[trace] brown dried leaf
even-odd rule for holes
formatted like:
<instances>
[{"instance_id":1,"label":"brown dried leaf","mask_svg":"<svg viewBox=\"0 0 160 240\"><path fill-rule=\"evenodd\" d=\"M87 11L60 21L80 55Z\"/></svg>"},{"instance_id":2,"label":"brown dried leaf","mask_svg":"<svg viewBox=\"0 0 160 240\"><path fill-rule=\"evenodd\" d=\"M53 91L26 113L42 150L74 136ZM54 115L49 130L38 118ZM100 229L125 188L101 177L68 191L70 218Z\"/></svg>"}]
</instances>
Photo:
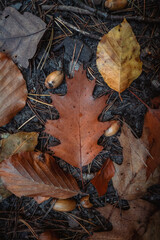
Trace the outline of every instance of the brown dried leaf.
<instances>
[{"instance_id":1,"label":"brown dried leaf","mask_svg":"<svg viewBox=\"0 0 160 240\"><path fill-rule=\"evenodd\" d=\"M102 38L98 45L97 50L97 61L96 61L98 69L102 76L104 80L109 86L111 88L120 93L130 86L131 83L141 74L142 70L142 63L139 57L140 55L140 47L133 32L131 27L125 18L122 23L115 27L102 37Z\"/></svg>"},{"instance_id":2,"label":"brown dried leaf","mask_svg":"<svg viewBox=\"0 0 160 240\"><path fill-rule=\"evenodd\" d=\"M114 175L115 174L115 170L113 162L109 159L108 158L102 167L96 175L91 181L91 182L95 187L96 188L99 195L100 196L104 195L106 193L108 186L108 184L111 179Z\"/></svg>"},{"instance_id":3,"label":"brown dried leaf","mask_svg":"<svg viewBox=\"0 0 160 240\"><path fill-rule=\"evenodd\" d=\"M21 65L22 67L27 68L29 64L28 59L31 59L34 55L36 51L37 46L46 29L46 24L38 17L26 11L23 15L18 12L15 8L10 7L6 7L3 12L2 15L0 22L0 29L1 27L0 36L0 51L4 51L10 55L14 61L15 61Z\"/></svg>"},{"instance_id":4,"label":"brown dried leaf","mask_svg":"<svg viewBox=\"0 0 160 240\"><path fill-rule=\"evenodd\" d=\"M48 197L52 197L64 199L77 195L80 191L78 187L77 183L73 176L63 172L57 164L54 158L47 154L44 154L40 152L24 152L13 155L9 158L3 161L0 165L0 174L1 178L7 189L19 197L24 196L29 196L33 197L35 196Z\"/></svg>"},{"instance_id":5,"label":"brown dried leaf","mask_svg":"<svg viewBox=\"0 0 160 240\"><path fill-rule=\"evenodd\" d=\"M27 90L25 81L19 69L7 55L3 53L0 53L0 126L2 126L6 124L24 107L26 103L27 94Z\"/></svg>"},{"instance_id":6,"label":"brown dried leaf","mask_svg":"<svg viewBox=\"0 0 160 240\"><path fill-rule=\"evenodd\" d=\"M142 237L146 230L149 218L153 213L155 209L155 207L151 204L145 201L140 199L136 199L129 202L130 206L130 209L128 210L123 211L108 204L104 207L98 209L101 214L111 222L113 226L113 230L108 232L102 232L94 233L90 240L121 240L142 239Z\"/></svg>"},{"instance_id":7,"label":"brown dried leaf","mask_svg":"<svg viewBox=\"0 0 160 240\"><path fill-rule=\"evenodd\" d=\"M28 132L18 132L20 133L12 134L3 134L3 138L0 142L0 162L14 154L20 152L29 151L33 151L35 147L37 144L38 133L34 132L26 133ZM4 186L1 179L0 180L0 201L11 195L11 191L10 193Z\"/></svg>"},{"instance_id":8,"label":"brown dried leaf","mask_svg":"<svg viewBox=\"0 0 160 240\"><path fill-rule=\"evenodd\" d=\"M141 139L138 139L134 137L131 131L125 123L122 128L122 132L119 138L120 143L123 148L123 161L122 165L120 165L114 164L115 168L115 174L113 178L112 177L113 184L117 192L120 196L121 197L126 199L129 200L135 199L143 195L148 187L159 182L160 172L158 168L153 175L147 180L146 179L146 172L147 168L146 163L147 157L149 153L147 149L148 145L147 139L148 135L145 128L143 130L143 134Z\"/></svg>"},{"instance_id":9,"label":"brown dried leaf","mask_svg":"<svg viewBox=\"0 0 160 240\"><path fill-rule=\"evenodd\" d=\"M96 145L99 138L110 125L108 122L102 122L98 121L98 116L102 111L105 107L106 97L102 97L95 100L92 95L93 89L96 82L87 80L86 73L81 67L77 73L76 71L73 79L67 79L67 86L68 90L65 96L52 95L53 104L60 113L60 119L47 121L45 131L50 134L59 139L62 143L58 145L51 148L54 151L55 155L61 158L70 164L76 167L81 167L90 163L95 157L102 149L102 146Z\"/></svg>"},{"instance_id":10,"label":"brown dried leaf","mask_svg":"<svg viewBox=\"0 0 160 240\"><path fill-rule=\"evenodd\" d=\"M155 169L160 166L160 135L159 137L160 131L160 109L158 109L159 105L160 105L160 98L156 98L152 100L153 105L156 107L157 107L157 109L148 109L148 111L145 116L144 123L144 127L148 133L149 150L150 154L150 155L147 160L147 171L146 174L148 179L151 175L151 174L155 174Z\"/></svg>"}]
</instances>

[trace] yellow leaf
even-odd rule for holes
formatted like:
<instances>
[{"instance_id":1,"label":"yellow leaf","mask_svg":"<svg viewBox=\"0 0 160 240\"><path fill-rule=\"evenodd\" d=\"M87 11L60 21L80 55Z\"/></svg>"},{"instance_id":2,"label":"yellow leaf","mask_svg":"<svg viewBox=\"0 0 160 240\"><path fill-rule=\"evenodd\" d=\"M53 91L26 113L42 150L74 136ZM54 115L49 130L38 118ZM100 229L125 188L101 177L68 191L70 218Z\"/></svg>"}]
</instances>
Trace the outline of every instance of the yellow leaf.
<instances>
[{"instance_id":1,"label":"yellow leaf","mask_svg":"<svg viewBox=\"0 0 160 240\"><path fill-rule=\"evenodd\" d=\"M124 21L120 24L104 35L98 45L97 50L97 61L96 61L98 69L102 76L104 80L109 86L111 88L120 93L130 86L131 83L141 74L142 70L142 63L139 57L140 55L140 47L133 32L131 27L125 18Z\"/></svg>"}]
</instances>

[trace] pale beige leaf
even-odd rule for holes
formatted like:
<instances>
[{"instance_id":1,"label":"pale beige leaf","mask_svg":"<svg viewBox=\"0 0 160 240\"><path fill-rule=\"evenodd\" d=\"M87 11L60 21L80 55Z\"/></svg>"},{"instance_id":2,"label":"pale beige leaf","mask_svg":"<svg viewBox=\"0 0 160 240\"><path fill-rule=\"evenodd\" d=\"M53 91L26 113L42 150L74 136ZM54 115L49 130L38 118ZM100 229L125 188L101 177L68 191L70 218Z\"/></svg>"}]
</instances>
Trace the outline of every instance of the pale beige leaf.
<instances>
[{"instance_id":1,"label":"pale beige leaf","mask_svg":"<svg viewBox=\"0 0 160 240\"><path fill-rule=\"evenodd\" d=\"M123 149L123 161L122 165L120 165L114 164L115 168L115 174L113 178L112 178L114 186L120 196L120 197L124 198L128 200L135 199L138 197L142 196L146 191L148 187L159 182L160 173L160 169L157 168L153 175L151 175L147 181L146 176L146 168L147 170L146 163L147 157L149 153L147 149L148 145L147 140L147 133L145 128L144 127L142 138L140 139L135 138L132 133L128 126L125 123L122 128L122 131L119 140Z\"/></svg>"},{"instance_id":2,"label":"pale beige leaf","mask_svg":"<svg viewBox=\"0 0 160 240\"><path fill-rule=\"evenodd\" d=\"M104 80L109 86L111 88L120 93L130 86L131 83L141 74L142 70L142 63L139 57L140 55L140 47L129 23L124 19L122 23L115 27L102 37L102 38L98 45L97 50L97 61L96 61L98 69L102 76Z\"/></svg>"},{"instance_id":3,"label":"pale beige leaf","mask_svg":"<svg viewBox=\"0 0 160 240\"><path fill-rule=\"evenodd\" d=\"M6 124L26 105L27 93L26 83L20 71L16 65L14 63L6 54L2 53L0 53L0 126L2 126Z\"/></svg>"},{"instance_id":4,"label":"pale beige leaf","mask_svg":"<svg viewBox=\"0 0 160 240\"><path fill-rule=\"evenodd\" d=\"M46 24L38 17L26 11L23 15L18 12L15 8L10 7L6 7L3 12L2 15L0 22L0 51L4 51L10 55L14 61L15 61L21 65L22 67L27 68L29 64L28 59L31 59L34 55L36 51L39 42L44 33L46 28Z\"/></svg>"}]
</instances>

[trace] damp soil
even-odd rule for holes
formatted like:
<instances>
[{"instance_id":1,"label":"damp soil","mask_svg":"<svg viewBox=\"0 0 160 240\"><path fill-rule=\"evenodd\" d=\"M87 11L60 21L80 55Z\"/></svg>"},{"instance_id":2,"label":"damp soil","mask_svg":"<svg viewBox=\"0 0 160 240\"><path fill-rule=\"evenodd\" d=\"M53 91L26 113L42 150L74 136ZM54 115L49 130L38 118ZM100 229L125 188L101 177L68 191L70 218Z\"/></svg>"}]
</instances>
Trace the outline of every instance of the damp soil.
<instances>
[{"instance_id":1,"label":"damp soil","mask_svg":"<svg viewBox=\"0 0 160 240\"><path fill-rule=\"evenodd\" d=\"M160 51L160 26L154 23L138 22L135 20L129 21L141 47L141 59L143 62L143 71L140 77L133 82L129 88L121 94L121 100L117 93L111 90L103 80L96 67L96 51L98 40L88 37L72 29L69 32L65 26L60 25L56 20L59 16L71 24L97 36L97 38L102 36L122 21L116 20L108 20L98 16L92 16L72 13L67 11L49 10L43 10L42 5L52 4L50 0L42 1L33 1L29 0L23 1L9 0L0 2L0 9L2 12L5 6L12 6L22 13L28 11L42 18L49 25L38 46L35 56L31 59L28 69L21 69L27 84L29 94L41 94L46 95L50 93L65 95L67 91L67 87L65 79L57 89L49 90L45 87L44 82L47 75L53 71L62 68L67 76L71 76L70 65L72 58L75 45L76 47L74 62L77 58L76 68L79 64L83 63L89 79L96 77L97 81L93 94L95 98L111 93L106 108L99 117L99 121L107 121L113 119L118 119L123 123L124 121L130 126L137 137L141 137L146 108L129 90L133 92L148 105L150 105L150 100L160 94L160 67L159 63ZM99 213L97 209L108 204L114 204L126 212L129 208L129 203L124 199L119 198L110 180L107 192L104 196L99 197L96 190L89 180L102 166L106 158L109 157L117 164L123 164L122 148L117 138L120 134L120 130L115 136L107 138L104 135L97 139L98 143L104 147L102 151L93 161L91 165L83 167L84 187L82 187L81 176L79 169L73 167L62 160L63 159L56 158L58 164L63 170L72 174L76 179L82 192L90 195L90 200L93 205L92 209L85 209L80 204L80 195L76 196L77 206L71 213L57 212L51 208L51 204L52 198L38 205L34 199L26 197L19 198L14 195L12 195L0 203L0 239L7 240L36 239L31 229L37 234L43 233L46 229L52 229L58 234L61 239L86 239L96 231L112 231L113 223L108 221ZM0 128L0 132L16 133L21 125L36 114L36 117L23 126L20 130L28 132L35 131L40 133L36 149L54 155L48 148L59 143L59 140L45 133L45 123L47 119L56 119L60 116L55 108L40 104L28 98L25 108L14 117L10 123ZM133 1L132 10L130 4L127 11L116 11L112 14L122 16L126 15L135 16L143 16L145 7L145 15L155 17L160 16L159 2L155 0L145 1L138 1ZM160 185L150 187L144 197L144 199L151 202L159 207L160 199ZM45 62L44 60L38 69L38 65L42 58L50 38L52 27L54 30L54 36L53 43ZM64 1L53 1L53 4L72 6L79 6L73 1L62 0ZM42 96L30 95L30 96L47 103L51 103L51 98L47 96ZM78 59L78 54L83 43L83 51ZM96 8L103 11L103 6L99 4ZM93 76L89 73L92 68ZM29 224L30 228L24 222Z\"/></svg>"}]
</instances>

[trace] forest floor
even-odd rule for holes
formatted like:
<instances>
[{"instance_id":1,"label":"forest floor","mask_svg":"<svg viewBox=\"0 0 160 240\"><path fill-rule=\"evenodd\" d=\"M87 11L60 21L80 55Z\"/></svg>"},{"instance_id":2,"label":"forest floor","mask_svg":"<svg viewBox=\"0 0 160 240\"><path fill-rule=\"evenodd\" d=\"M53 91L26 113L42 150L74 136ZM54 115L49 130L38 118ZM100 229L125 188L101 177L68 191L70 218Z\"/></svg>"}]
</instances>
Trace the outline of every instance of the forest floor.
<instances>
[{"instance_id":1,"label":"forest floor","mask_svg":"<svg viewBox=\"0 0 160 240\"><path fill-rule=\"evenodd\" d=\"M117 118L127 123L139 139L142 135L144 120L147 108L137 97L151 107L151 99L160 95L160 23L156 23L151 21L144 21L143 17L151 17L154 19L160 17L160 5L158 0L132 0L128 1L128 6L124 9L112 12L113 19L96 14L85 15L81 12L77 13L73 12L70 6L75 6L80 8L78 1L66 0L45 1L31 0L18 1L14 0L0 1L0 8L1 14L5 7L10 6L17 9L20 13L29 12L41 18L47 25L47 29L39 42L35 56L29 61L29 65L28 69L20 68L26 82L29 95L26 106L5 126L0 127L0 133L16 133L20 130L26 132L36 132L40 133L36 150L51 154L50 147L57 144L57 140L45 132L45 122L49 119L57 119L58 113L56 109L47 105L39 103L38 100L50 104L52 101L49 95L50 93L54 94L65 95L67 91L67 87L65 79L58 88L51 90L47 89L44 83L46 78L50 73L63 67L66 76L72 74L70 70L75 44L76 44L75 58L79 64L83 63L88 78L92 80L95 76L97 83L94 92L94 98L110 93L110 89L103 79L98 71L96 64L96 57L97 45L101 37L114 27L122 22L125 15L140 45L141 56L140 57L143 63L143 72L131 85L129 89L136 94L136 98L128 89L121 93L121 100L117 92L113 91L107 103L111 106L108 111L104 111L100 118L103 121L108 121ZM114 224L99 213L98 208L103 207L107 204L117 205L122 210L128 211L130 203L124 199L120 199L114 188L111 180L105 195L99 197L95 187L91 184L90 180L101 168L106 159L109 158L116 164L122 164L123 160L122 148L117 137L120 136L120 131L115 135L109 138L102 136L97 142L104 147L103 152L98 154L91 164L83 167L84 187L81 180L81 173L79 169L74 167L57 157L56 161L63 170L73 175L77 181L80 188L83 193L89 194L91 203L94 204L92 208L83 208L80 204L81 194L74 197L77 203L77 207L70 213L53 211L51 207L52 198L40 204L38 204L33 198L25 197L20 198L12 195L5 199L0 204L0 240L39 239L36 237L47 229L51 229L55 231L61 239L69 239L74 240L87 239L95 232L111 231ZM160 195L160 187L157 185L150 189L151 193L147 195L146 199L159 207ZM89 2L91 7L107 13L102 4L95 6L92 1L85 1L85 5ZM82 44L88 47L80 58L77 57ZM62 10L56 6L67 6ZM51 40L49 48L46 47ZM112 15L109 11L107 15ZM37 101L32 101L34 97ZM23 123L30 119L26 124Z\"/></svg>"}]
</instances>

